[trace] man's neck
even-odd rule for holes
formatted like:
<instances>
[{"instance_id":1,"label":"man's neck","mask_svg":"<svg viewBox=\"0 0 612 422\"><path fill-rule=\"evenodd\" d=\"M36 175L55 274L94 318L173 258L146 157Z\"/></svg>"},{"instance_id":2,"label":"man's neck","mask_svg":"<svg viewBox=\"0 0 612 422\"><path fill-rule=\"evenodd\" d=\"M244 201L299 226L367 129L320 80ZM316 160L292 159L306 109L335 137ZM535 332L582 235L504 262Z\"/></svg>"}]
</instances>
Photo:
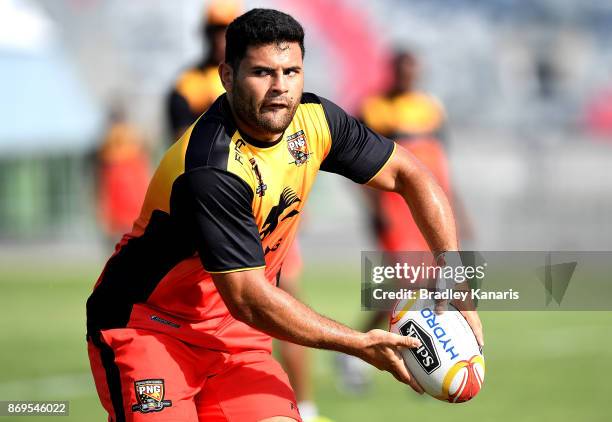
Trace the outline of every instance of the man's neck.
<instances>
[{"instance_id":1,"label":"man's neck","mask_svg":"<svg viewBox=\"0 0 612 422\"><path fill-rule=\"evenodd\" d=\"M408 89L396 86L394 87L393 87L388 91L387 96L391 98L396 97L403 95L408 95L414 93L414 91L412 88Z\"/></svg>"}]
</instances>

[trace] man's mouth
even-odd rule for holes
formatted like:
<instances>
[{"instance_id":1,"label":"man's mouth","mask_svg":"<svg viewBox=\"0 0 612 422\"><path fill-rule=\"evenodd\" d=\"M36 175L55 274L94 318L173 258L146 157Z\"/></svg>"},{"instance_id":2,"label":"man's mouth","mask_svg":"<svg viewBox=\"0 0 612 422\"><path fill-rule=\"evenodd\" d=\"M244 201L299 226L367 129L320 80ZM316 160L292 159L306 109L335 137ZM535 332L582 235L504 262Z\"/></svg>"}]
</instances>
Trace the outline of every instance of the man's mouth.
<instances>
[{"instance_id":1,"label":"man's mouth","mask_svg":"<svg viewBox=\"0 0 612 422\"><path fill-rule=\"evenodd\" d=\"M269 103L265 103L262 107L262 109L267 110L279 110L288 108L288 104L279 102L271 102Z\"/></svg>"}]
</instances>

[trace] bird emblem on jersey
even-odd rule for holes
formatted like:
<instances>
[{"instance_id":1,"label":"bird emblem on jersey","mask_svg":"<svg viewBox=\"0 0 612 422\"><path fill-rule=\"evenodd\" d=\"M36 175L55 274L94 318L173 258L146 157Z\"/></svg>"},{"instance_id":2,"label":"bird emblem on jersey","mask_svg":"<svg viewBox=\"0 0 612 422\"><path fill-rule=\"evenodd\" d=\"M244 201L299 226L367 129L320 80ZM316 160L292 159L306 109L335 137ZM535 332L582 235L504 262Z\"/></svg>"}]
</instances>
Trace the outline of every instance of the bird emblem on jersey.
<instances>
[{"instance_id":1,"label":"bird emblem on jersey","mask_svg":"<svg viewBox=\"0 0 612 422\"><path fill-rule=\"evenodd\" d=\"M289 152L294 159L295 160L288 163L291 164L295 164L297 167L307 162L311 154L308 150L307 140L305 134L303 130L301 130L287 137L287 145Z\"/></svg>"},{"instance_id":2,"label":"bird emblem on jersey","mask_svg":"<svg viewBox=\"0 0 612 422\"><path fill-rule=\"evenodd\" d=\"M302 201L291 188L285 187L280 196L278 205L272 207L262 227L262 231L260 232L261 240L265 239L270 234L274 231L280 222L299 214L298 210L294 209L283 216L283 213L292 205Z\"/></svg>"}]
</instances>

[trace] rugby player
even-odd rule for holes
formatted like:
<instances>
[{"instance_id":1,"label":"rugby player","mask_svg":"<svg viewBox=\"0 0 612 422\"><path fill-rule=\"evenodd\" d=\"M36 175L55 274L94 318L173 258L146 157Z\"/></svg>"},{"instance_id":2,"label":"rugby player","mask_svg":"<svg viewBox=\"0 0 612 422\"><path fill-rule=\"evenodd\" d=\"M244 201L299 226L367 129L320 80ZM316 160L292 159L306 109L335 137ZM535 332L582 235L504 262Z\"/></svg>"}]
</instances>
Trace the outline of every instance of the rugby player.
<instances>
[{"instance_id":1,"label":"rugby player","mask_svg":"<svg viewBox=\"0 0 612 422\"><path fill-rule=\"evenodd\" d=\"M271 355L271 336L305 346L344 352L358 357L422 393L398 353L402 348L419 346L418 340L376 329L362 334L319 314L276 286L280 267L295 236L306 199L319 170L340 174L358 183L399 193L408 203L432 251L440 253L457 249L455 226L449 202L435 180L407 151L373 132L326 99L303 91L304 31L298 22L282 12L255 8L234 20L227 28L225 59L218 69L226 94L220 96L166 153L152 179L139 218L106 265L87 303L88 351L98 393L111 421L301 421L288 378ZM474 312L468 322L478 331L479 318Z\"/></svg>"},{"instance_id":2,"label":"rugby player","mask_svg":"<svg viewBox=\"0 0 612 422\"><path fill-rule=\"evenodd\" d=\"M133 221L139 214L151 174L148 152L145 141L137 129L128 120L126 111L120 102L115 102L110 109L108 130L95 155L96 174L95 179L97 213L100 225L104 234L105 245L109 251L113 250L118 238L132 227Z\"/></svg>"},{"instance_id":3,"label":"rugby player","mask_svg":"<svg viewBox=\"0 0 612 422\"><path fill-rule=\"evenodd\" d=\"M446 114L442 104L434 96L417 88L420 71L420 65L415 55L407 50L398 50L393 59L393 84L387 92L367 98L364 102L361 113L362 119L367 126L398 143L412 153L421 163L427 167L449 198L458 221L458 228L464 238L472 236L472 228L461 201L451 188L449 165L445 148L447 141L447 133ZM368 189L373 205L373 228L381 248L388 252L411 251L429 251L427 240L421 234L404 201L395 194L384 192L379 192Z\"/></svg>"},{"instance_id":4,"label":"rugby player","mask_svg":"<svg viewBox=\"0 0 612 422\"><path fill-rule=\"evenodd\" d=\"M172 130L172 141L179 139L186 129L225 91L219 77L218 68L224 58L225 50L225 32L228 26L241 12L241 3L237 0L213 0L208 6L203 20L202 39L203 45L208 45L208 52L198 64L181 73L171 90L167 103L168 122ZM313 388L310 367L310 357L307 349L294 343L280 341L276 343L278 355L294 389L300 412L306 422L320 422L326 419L318 415L318 408L314 400ZM299 298L300 280L303 264L298 239L295 239L286 255L282 265L283 270L280 277L279 287Z\"/></svg>"}]
</instances>

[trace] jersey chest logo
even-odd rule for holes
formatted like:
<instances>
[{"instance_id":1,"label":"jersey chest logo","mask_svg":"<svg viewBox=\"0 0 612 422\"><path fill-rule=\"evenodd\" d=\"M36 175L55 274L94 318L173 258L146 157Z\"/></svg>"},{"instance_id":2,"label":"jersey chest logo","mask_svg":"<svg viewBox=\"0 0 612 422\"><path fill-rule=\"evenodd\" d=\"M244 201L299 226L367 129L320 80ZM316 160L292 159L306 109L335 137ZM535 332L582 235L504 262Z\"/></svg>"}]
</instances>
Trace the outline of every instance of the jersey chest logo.
<instances>
[{"instance_id":1,"label":"jersey chest logo","mask_svg":"<svg viewBox=\"0 0 612 422\"><path fill-rule=\"evenodd\" d=\"M262 231L260 232L261 240L263 240L274 231L280 222L295 216L300 213L296 208L286 213L285 212L294 204L301 202L301 200L291 188L287 187L282 192L279 199L279 203L271 208L266 218L262 227Z\"/></svg>"},{"instance_id":2,"label":"jersey chest logo","mask_svg":"<svg viewBox=\"0 0 612 422\"><path fill-rule=\"evenodd\" d=\"M308 150L307 140L305 134L303 130L299 130L299 131L287 137L287 145L289 152L294 159L295 160L288 163L291 164L295 164L296 166L300 166L308 161L311 154Z\"/></svg>"}]
</instances>

